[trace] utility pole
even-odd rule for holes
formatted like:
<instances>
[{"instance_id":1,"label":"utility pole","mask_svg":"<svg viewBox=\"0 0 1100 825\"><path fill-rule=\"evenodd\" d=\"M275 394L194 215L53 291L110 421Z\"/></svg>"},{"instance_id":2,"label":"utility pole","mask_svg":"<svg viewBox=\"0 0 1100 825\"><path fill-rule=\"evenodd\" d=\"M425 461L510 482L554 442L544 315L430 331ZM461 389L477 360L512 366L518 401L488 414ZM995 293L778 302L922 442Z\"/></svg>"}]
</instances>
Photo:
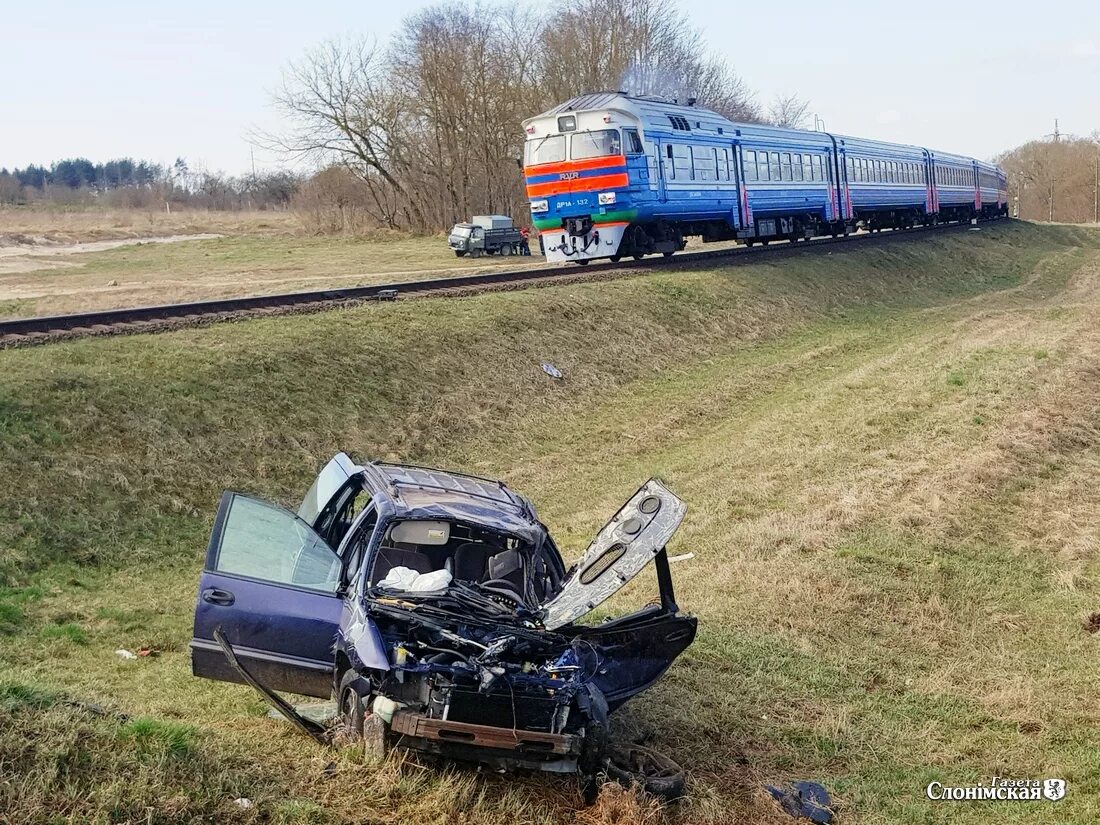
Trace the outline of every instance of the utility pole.
<instances>
[{"instance_id":1,"label":"utility pole","mask_svg":"<svg viewBox=\"0 0 1100 825\"><path fill-rule=\"evenodd\" d=\"M1054 143L1060 143L1061 134L1059 130L1059 122L1057 118L1055 118L1054 127L1054 132L1045 136L1052 137Z\"/></svg>"},{"instance_id":2,"label":"utility pole","mask_svg":"<svg viewBox=\"0 0 1100 825\"><path fill-rule=\"evenodd\" d=\"M1056 178L1052 177L1050 182L1049 191L1049 222L1053 222L1054 216L1054 185L1056 181Z\"/></svg>"},{"instance_id":3,"label":"utility pole","mask_svg":"<svg viewBox=\"0 0 1100 825\"><path fill-rule=\"evenodd\" d=\"M1094 159L1094 224L1100 224L1100 154Z\"/></svg>"}]
</instances>

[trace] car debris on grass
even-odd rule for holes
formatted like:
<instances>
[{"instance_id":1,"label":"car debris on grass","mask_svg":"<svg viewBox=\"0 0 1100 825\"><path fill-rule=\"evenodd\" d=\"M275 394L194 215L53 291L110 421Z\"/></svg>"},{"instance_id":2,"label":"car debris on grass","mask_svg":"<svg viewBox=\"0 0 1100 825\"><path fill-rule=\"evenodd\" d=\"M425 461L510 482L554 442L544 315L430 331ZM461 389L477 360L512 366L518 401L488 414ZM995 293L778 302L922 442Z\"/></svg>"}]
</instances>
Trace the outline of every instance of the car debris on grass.
<instances>
[{"instance_id":1,"label":"car debris on grass","mask_svg":"<svg viewBox=\"0 0 1100 825\"><path fill-rule=\"evenodd\" d=\"M420 467L372 462L360 465L341 452L324 467L296 513L236 492L222 494L199 587L191 649L194 675L250 684L304 732L324 742L335 730L298 712L277 691L336 699L337 731L379 753L395 745L434 758L472 762L497 770L525 769L579 775L590 798L601 774L640 781L668 798L683 792L683 771L670 760L650 751L614 748L609 741L608 714L653 684L694 640L698 621L677 607L666 547L685 515L686 505L656 478L644 483L596 536L579 562L568 568L530 502L499 481ZM652 563L656 566L660 600L632 613L591 626L577 623Z\"/></svg>"}]
</instances>

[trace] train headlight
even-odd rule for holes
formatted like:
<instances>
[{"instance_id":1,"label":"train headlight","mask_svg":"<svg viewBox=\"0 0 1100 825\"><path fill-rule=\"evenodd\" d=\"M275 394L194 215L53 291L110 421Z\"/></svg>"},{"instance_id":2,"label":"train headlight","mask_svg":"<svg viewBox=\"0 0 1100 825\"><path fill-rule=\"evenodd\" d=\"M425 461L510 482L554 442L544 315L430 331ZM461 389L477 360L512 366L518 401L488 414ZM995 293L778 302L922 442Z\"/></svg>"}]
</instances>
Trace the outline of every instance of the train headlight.
<instances>
[{"instance_id":1,"label":"train headlight","mask_svg":"<svg viewBox=\"0 0 1100 825\"><path fill-rule=\"evenodd\" d=\"M599 193L598 198L599 205L608 205L616 203L616 192L607 192L605 193Z\"/></svg>"},{"instance_id":2,"label":"train headlight","mask_svg":"<svg viewBox=\"0 0 1100 825\"><path fill-rule=\"evenodd\" d=\"M548 211L548 200L544 199L536 200L530 202L530 209L532 213L540 213Z\"/></svg>"}]
</instances>

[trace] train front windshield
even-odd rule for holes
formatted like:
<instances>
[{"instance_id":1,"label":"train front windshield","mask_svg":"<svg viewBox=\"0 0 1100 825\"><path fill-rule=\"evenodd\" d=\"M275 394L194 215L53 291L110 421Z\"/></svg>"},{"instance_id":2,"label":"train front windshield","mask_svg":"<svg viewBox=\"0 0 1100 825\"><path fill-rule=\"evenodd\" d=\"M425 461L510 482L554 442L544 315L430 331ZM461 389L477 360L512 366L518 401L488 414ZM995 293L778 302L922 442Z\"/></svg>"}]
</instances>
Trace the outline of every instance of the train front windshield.
<instances>
[{"instance_id":1,"label":"train front windshield","mask_svg":"<svg viewBox=\"0 0 1100 825\"><path fill-rule=\"evenodd\" d=\"M559 134L529 139L525 144L525 166L531 166L562 161L566 160L566 136Z\"/></svg>"},{"instance_id":2,"label":"train front windshield","mask_svg":"<svg viewBox=\"0 0 1100 825\"><path fill-rule=\"evenodd\" d=\"M585 132L575 132L568 134L554 134L530 139L525 142L525 167L564 161L568 159L576 160L618 155L622 154L622 140L618 129L605 129Z\"/></svg>"},{"instance_id":3,"label":"train front windshield","mask_svg":"<svg viewBox=\"0 0 1100 825\"><path fill-rule=\"evenodd\" d=\"M617 129L607 129L591 132L577 132L572 135L571 159L582 159L616 155L621 154L621 139Z\"/></svg>"}]
</instances>

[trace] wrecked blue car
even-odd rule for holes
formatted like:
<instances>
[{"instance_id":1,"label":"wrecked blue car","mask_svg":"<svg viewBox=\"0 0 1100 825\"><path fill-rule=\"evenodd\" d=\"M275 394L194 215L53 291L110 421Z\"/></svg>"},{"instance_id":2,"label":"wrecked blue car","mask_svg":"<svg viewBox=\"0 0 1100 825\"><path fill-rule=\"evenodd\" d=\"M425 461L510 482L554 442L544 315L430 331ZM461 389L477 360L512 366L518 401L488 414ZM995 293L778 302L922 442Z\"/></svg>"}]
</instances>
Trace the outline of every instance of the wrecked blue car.
<instances>
[{"instance_id":1,"label":"wrecked blue car","mask_svg":"<svg viewBox=\"0 0 1100 825\"><path fill-rule=\"evenodd\" d=\"M253 684L310 733L318 733L276 691L337 699L339 733L380 748L396 745L423 753L503 769L520 768L595 776L606 760L609 713L654 683L695 639L696 619L677 610L665 547L684 517L686 505L657 480L647 481L601 530L578 563L568 568L530 502L500 482L451 472L374 462L358 465L342 452L323 468L296 514L244 494L225 492L217 512L199 588L191 650L195 676ZM652 562L656 568L660 599L633 613L592 625L576 623Z\"/></svg>"}]
</instances>

